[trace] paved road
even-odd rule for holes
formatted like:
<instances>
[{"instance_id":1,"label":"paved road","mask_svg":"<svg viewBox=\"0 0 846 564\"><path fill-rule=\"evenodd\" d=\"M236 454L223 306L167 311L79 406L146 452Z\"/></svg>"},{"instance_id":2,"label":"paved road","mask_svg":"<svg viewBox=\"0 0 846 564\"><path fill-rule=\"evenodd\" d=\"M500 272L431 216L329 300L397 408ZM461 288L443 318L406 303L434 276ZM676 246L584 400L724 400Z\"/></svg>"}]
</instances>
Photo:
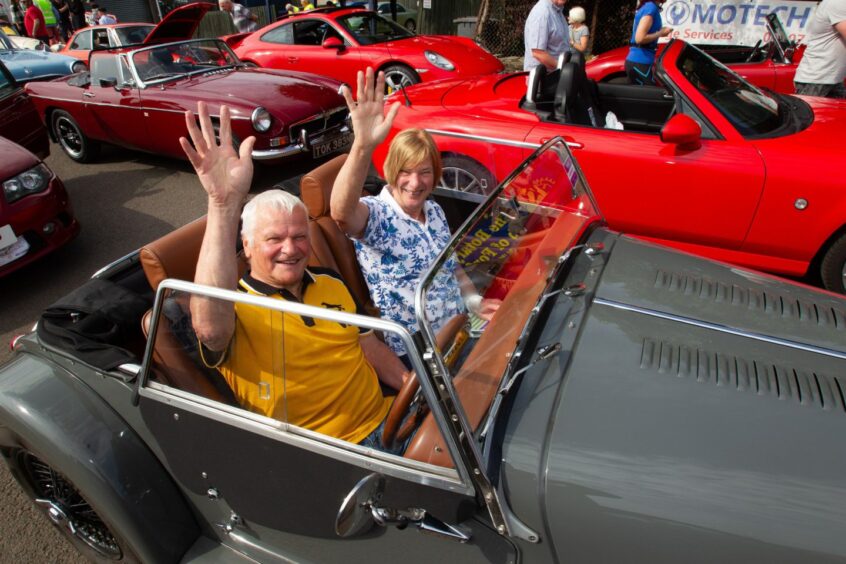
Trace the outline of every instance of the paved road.
<instances>
[{"instance_id":1,"label":"paved road","mask_svg":"<svg viewBox=\"0 0 846 564\"><path fill-rule=\"evenodd\" d=\"M205 195L188 163L107 147L97 164L78 165L66 157L57 146L52 145L53 155L45 161L64 181L82 228L79 237L65 248L26 268L0 280L0 364L11 356L7 344L14 335L28 331L42 309L83 282L100 267L185 223L205 213ZM75 563L85 561L47 523L46 518L36 512L20 491L4 464L0 464L0 563L25 562ZM254 192L278 184L295 189L298 176L315 165L302 160L287 167L260 168L253 183Z\"/></svg>"}]
</instances>

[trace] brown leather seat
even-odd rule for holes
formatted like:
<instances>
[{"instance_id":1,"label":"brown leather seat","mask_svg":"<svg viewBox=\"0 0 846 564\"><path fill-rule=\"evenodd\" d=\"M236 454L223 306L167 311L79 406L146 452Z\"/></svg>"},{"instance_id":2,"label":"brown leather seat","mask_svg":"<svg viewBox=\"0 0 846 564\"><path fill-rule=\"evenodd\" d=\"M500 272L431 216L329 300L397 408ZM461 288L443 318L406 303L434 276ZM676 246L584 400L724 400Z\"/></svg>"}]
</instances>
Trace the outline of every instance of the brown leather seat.
<instances>
[{"instance_id":1,"label":"brown leather seat","mask_svg":"<svg viewBox=\"0 0 846 564\"><path fill-rule=\"evenodd\" d=\"M192 358L174 331L171 322L165 314L159 320L153 352L153 372L157 380L167 385L217 401L228 403L233 402L211 382L210 377L196 360ZM140 252L140 258L144 272L151 287L155 291L164 279L171 278L192 281L206 225L206 217L202 218L179 228L142 248ZM189 315L187 300L176 298L170 305L172 310L185 316ZM145 336L149 336L149 330L152 318L152 309L142 318L142 329Z\"/></svg>"},{"instance_id":2,"label":"brown leather seat","mask_svg":"<svg viewBox=\"0 0 846 564\"><path fill-rule=\"evenodd\" d=\"M352 242L341 230L330 214L330 201L332 188L336 177L348 155L342 154L327 162L302 177L300 185L301 197L308 211L311 246L310 264L330 268L336 271L342 276L354 297L362 304L369 315L378 316L379 312L372 302L369 291L356 258Z\"/></svg>"}]
</instances>

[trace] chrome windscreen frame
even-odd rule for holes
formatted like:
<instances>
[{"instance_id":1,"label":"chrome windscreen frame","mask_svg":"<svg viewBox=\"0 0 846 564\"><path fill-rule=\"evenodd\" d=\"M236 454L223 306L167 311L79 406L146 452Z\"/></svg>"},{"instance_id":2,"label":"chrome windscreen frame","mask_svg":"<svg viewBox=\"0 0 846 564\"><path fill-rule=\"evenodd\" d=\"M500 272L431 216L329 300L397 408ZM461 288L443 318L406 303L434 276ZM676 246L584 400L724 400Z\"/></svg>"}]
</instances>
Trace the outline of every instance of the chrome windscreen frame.
<instances>
[{"instance_id":1,"label":"chrome windscreen frame","mask_svg":"<svg viewBox=\"0 0 846 564\"><path fill-rule=\"evenodd\" d=\"M501 496L500 489L490 481L479 446L454 386L445 362L437 347L433 328L423 316L418 316L420 331L425 347L423 356L433 377L436 389L441 391L441 402L448 411L450 431L460 442L464 464L471 468L473 479L477 489L482 493L495 529L501 534L517 537L533 543L539 542L540 535L521 522ZM567 143L560 137L556 137L543 144L504 179L464 222L434 262L415 290L415 311L425 311L425 289L455 251L464 237L489 207L488 203L500 198L502 193L535 159L537 155L554 146L560 147L573 164L587 196L597 211L599 209L577 162L570 151ZM525 147L524 143L440 130L426 130L432 135L474 140L486 143L514 147ZM511 373L522 351L518 348L520 343L525 343L525 327L504 375ZM553 280L571 253L564 253L547 282ZM530 321L534 322L538 309L537 305ZM549 296L545 293L540 296L541 302ZM490 423L484 420L481 428L487 427Z\"/></svg>"},{"instance_id":2,"label":"chrome windscreen frame","mask_svg":"<svg viewBox=\"0 0 846 564\"><path fill-rule=\"evenodd\" d=\"M417 354L411 335L400 325L382 319L216 288L173 279L166 279L158 286L149 334L135 397L144 397L261 434L278 441L310 450L340 461L405 480L470 496L476 493L468 467L464 465L457 438L445 431L443 435L455 466L455 471L389 455L369 449L363 452L361 447L263 416L225 405L150 381L150 374L155 337L164 301L169 291L174 291L252 305L280 312L338 322L398 334L409 353L409 359L440 429L444 431L450 429L444 410L440 408L434 386L423 361Z\"/></svg>"}]
</instances>

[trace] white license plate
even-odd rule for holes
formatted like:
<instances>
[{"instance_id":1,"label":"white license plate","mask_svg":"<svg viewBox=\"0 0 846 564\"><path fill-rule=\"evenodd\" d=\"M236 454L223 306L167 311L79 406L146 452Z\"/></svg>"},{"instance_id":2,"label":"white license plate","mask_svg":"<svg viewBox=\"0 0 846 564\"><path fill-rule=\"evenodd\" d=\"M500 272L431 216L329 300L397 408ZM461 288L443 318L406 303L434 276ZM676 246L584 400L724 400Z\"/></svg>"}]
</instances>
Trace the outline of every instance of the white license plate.
<instances>
[{"instance_id":1,"label":"white license plate","mask_svg":"<svg viewBox=\"0 0 846 564\"><path fill-rule=\"evenodd\" d=\"M30 247L25 238L19 238L10 246L0 249L0 266L3 266L26 255Z\"/></svg>"},{"instance_id":2,"label":"white license plate","mask_svg":"<svg viewBox=\"0 0 846 564\"><path fill-rule=\"evenodd\" d=\"M0 249L4 249L13 245L17 241L17 237L14 232L10 225L5 225L0 228Z\"/></svg>"},{"instance_id":3,"label":"white license plate","mask_svg":"<svg viewBox=\"0 0 846 564\"><path fill-rule=\"evenodd\" d=\"M345 148L351 144L353 139L353 132L349 132L339 136L313 145L312 150L313 158L319 158Z\"/></svg>"}]
</instances>

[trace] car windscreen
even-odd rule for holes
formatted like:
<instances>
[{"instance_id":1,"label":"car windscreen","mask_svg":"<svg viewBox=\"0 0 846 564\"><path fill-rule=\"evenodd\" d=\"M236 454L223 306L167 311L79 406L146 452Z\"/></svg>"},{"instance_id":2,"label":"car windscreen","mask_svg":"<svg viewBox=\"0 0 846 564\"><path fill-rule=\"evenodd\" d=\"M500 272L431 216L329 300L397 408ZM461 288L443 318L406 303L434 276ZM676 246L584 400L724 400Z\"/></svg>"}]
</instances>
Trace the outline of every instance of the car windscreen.
<instances>
[{"instance_id":1,"label":"car windscreen","mask_svg":"<svg viewBox=\"0 0 846 564\"><path fill-rule=\"evenodd\" d=\"M168 80L195 73L206 72L236 65L239 61L232 51L219 40L211 39L207 40L196 40L166 44L150 48L140 49L131 54L132 63L140 79L146 83Z\"/></svg>"},{"instance_id":2,"label":"car windscreen","mask_svg":"<svg viewBox=\"0 0 846 564\"><path fill-rule=\"evenodd\" d=\"M130 26L115 28L114 30L120 45L129 45L142 43L149 33L155 26L151 25L140 25L136 26Z\"/></svg>"},{"instance_id":3,"label":"car windscreen","mask_svg":"<svg viewBox=\"0 0 846 564\"><path fill-rule=\"evenodd\" d=\"M338 23L355 38L360 45L367 45L414 37L414 35L403 27L372 12L358 12L338 18Z\"/></svg>"},{"instance_id":4,"label":"car windscreen","mask_svg":"<svg viewBox=\"0 0 846 564\"><path fill-rule=\"evenodd\" d=\"M789 38L779 18L775 13L772 13L767 16L768 30L771 34L779 46L782 53L784 53L793 47L793 43Z\"/></svg>"},{"instance_id":5,"label":"car windscreen","mask_svg":"<svg viewBox=\"0 0 846 564\"><path fill-rule=\"evenodd\" d=\"M442 351L445 367L455 379L470 374L484 384L479 397L492 397L516 354L524 331L529 331L537 313L537 305L569 250L579 241L588 226L602 218L581 173L563 141L557 137L534 154L482 204L459 230L418 287L415 305L416 311L438 312L437 305L452 288L458 287L469 312L469 329L455 339L452 349ZM427 316L419 321L426 335L435 336L450 320ZM496 307L496 311L490 317L485 310Z\"/></svg>"},{"instance_id":6,"label":"car windscreen","mask_svg":"<svg viewBox=\"0 0 846 564\"><path fill-rule=\"evenodd\" d=\"M719 112L744 136L759 136L772 132L781 126L782 121L777 100L747 82L731 70L692 45L687 44L677 58L677 67L691 84L695 88L714 105Z\"/></svg>"},{"instance_id":7,"label":"car windscreen","mask_svg":"<svg viewBox=\"0 0 846 564\"><path fill-rule=\"evenodd\" d=\"M7 35L0 30L0 50L11 50L15 49L15 48L10 39L6 36Z\"/></svg>"}]
</instances>

